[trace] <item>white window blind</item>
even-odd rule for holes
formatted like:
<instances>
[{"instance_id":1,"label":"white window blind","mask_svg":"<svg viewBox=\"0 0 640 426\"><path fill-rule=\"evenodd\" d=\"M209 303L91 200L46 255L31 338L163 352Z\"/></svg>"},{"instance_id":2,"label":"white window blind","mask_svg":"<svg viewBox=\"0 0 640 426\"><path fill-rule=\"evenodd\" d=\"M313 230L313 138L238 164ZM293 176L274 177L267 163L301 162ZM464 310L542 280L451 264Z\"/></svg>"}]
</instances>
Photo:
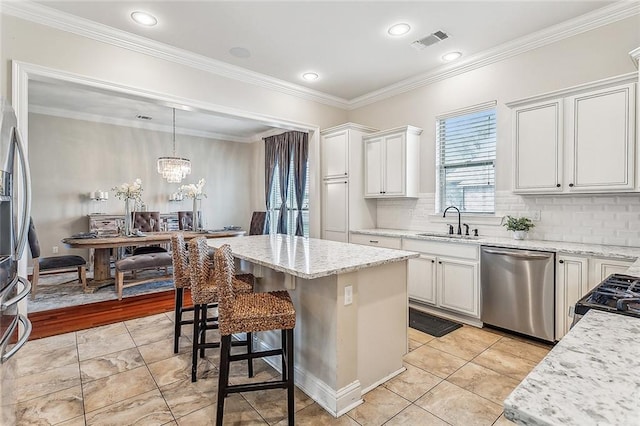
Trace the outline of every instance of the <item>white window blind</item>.
<instances>
[{"instance_id":1,"label":"white window blind","mask_svg":"<svg viewBox=\"0 0 640 426\"><path fill-rule=\"evenodd\" d=\"M463 212L476 213L493 213L495 209L495 169L496 147L496 118L495 103L488 107L480 108L476 107L439 117L436 124L436 143L437 147L436 164L438 188L438 210L442 211L451 204L457 207Z\"/></svg>"},{"instance_id":2,"label":"white window blind","mask_svg":"<svg viewBox=\"0 0 640 426\"><path fill-rule=\"evenodd\" d=\"M269 233L277 234L277 226L279 213L282 202L280 194L280 171L279 164L276 164L274 171L272 188L270 196L271 207L269 223L270 223ZM295 235L297 218L297 204L295 196L295 177L293 172L294 164L292 159L289 165L290 170L287 197L287 234L291 235ZM309 236L309 180L307 175L302 209L304 232L304 236Z\"/></svg>"}]
</instances>

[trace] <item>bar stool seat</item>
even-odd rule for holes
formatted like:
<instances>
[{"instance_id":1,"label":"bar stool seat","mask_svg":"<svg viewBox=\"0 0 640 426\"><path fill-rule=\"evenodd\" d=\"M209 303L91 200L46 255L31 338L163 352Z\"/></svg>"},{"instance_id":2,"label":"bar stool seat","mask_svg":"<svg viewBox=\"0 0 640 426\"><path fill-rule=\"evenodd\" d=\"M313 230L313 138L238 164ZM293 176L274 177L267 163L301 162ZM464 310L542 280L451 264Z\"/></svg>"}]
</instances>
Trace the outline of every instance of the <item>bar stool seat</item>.
<instances>
[{"instance_id":1,"label":"bar stool seat","mask_svg":"<svg viewBox=\"0 0 640 426\"><path fill-rule=\"evenodd\" d=\"M288 425L294 425L295 404L294 399L294 330L296 319L296 311L287 291L266 292L246 294L238 294L234 287L234 261L230 246L224 243L214 254L214 278L217 285L220 299L218 307L219 315L218 323L221 336L218 395L216 425L222 426L223 420L225 399L229 394L273 389L287 389ZM280 355L282 364L282 373L281 380L271 380L266 382L229 385L230 362L247 360L251 363L253 359ZM277 349L255 352L251 348L251 339L248 337L248 350L246 354L231 354L232 333L246 333L249 337L253 332L281 330L281 348Z\"/></svg>"}]
</instances>

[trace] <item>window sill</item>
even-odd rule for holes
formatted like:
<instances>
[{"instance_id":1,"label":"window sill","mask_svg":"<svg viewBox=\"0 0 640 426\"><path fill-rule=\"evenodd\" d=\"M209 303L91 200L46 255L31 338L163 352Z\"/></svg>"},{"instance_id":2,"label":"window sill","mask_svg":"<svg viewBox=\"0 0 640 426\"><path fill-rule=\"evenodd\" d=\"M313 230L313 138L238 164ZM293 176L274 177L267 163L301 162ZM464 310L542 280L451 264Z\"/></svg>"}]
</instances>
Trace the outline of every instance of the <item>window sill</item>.
<instances>
[{"instance_id":1,"label":"window sill","mask_svg":"<svg viewBox=\"0 0 640 426\"><path fill-rule=\"evenodd\" d=\"M461 222L470 225L481 225L500 226L503 219L503 217L492 214L484 214L462 213L461 216ZM457 212L447 212L447 217L443 218L442 214L435 214L429 215L429 221L433 223L444 223L457 225Z\"/></svg>"}]
</instances>

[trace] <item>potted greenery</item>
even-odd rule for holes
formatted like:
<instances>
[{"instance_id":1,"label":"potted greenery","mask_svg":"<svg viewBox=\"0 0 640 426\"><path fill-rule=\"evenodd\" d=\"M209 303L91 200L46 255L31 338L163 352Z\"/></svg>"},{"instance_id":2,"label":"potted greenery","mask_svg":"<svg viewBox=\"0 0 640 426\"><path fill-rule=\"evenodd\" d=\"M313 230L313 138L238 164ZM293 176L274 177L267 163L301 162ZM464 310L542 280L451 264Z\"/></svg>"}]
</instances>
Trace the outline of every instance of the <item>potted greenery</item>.
<instances>
[{"instance_id":1,"label":"potted greenery","mask_svg":"<svg viewBox=\"0 0 640 426\"><path fill-rule=\"evenodd\" d=\"M513 231L513 237L520 240L525 238L529 230L535 227L535 225L529 218L525 217L517 217L507 216L503 218L502 224L510 231Z\"/></svg>"}]
</instances>

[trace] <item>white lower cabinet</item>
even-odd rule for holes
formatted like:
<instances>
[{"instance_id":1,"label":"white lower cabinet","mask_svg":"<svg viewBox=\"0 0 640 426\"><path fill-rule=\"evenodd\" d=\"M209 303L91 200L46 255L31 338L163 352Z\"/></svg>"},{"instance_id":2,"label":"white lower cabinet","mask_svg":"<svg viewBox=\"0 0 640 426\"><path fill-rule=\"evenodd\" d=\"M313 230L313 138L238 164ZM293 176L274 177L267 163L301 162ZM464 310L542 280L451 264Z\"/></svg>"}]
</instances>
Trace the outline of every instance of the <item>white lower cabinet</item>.
<instances>
[{"instance_id":1,"label":"white lower cabinet","mask_svg":"<svg viewBox=\"0 0 640 426\"><path fill-rule=\"evenodd\" d=\"M603 258L592 258L562 253L557 253L556 260L556 340L560 339L569 331L573 321L575 303L609 275L613 273L625 273L634 261L630 260Z\"/></svg>"},{"instance_id":2,"label":"white lower cabinet","mask_svg":"<svg viewBox=\"0 0 640 426\"><path fill-rule=\"evenodd\" d=\"M479 317L479 295L478 262L473 262L457 260L446 258L438 258L436 267L437 271L438 297L438 306L475 317Z\"/></svg>"},{"instance_id":3,"label":"white lower cabinet","mask_svg":"<svg viewBox=\"0 0 640 426\"><path fill-rule=\"evenodd\" d=\"M588 290L588 258L579 256L569 255L558 253L556 257L556 340L558 340L568 332L572 324L574 313L574 305Z\"/></svg>"},{"instance_id":4,"label":"white lower cabinet","mask_svg":"<svg viewBox=\"0 0 640 426\"><path fill-rule=\"evenodd\" d=\"M409 297L415 300L433 305L437 305L436 292L436 257L431 255L421 254L419 258L408 259L408 291Z\"/></svg>"},{"instance_id":5,"label":"white lower cabinet","mask_svg":"<svg viewBox=\"0 0 640 426\"><path fill-rule=\"evenodd\" d=\"M587 290L589 291L592 289L610 275L615 273L618 274L625 274L627 270L634 262L633 260L628 260L604 258L591 258L589 261L589 281Z\"/></svg>"},{"instance_id":6,"label":"white lower cabinet","mask_svg":"<svg viewBox=\"0 0 640 426\"><path fill-rule=\"evenodd\" d=\"M474 244L452 243L403 239L402 249L421 253L420 258L408 259L408 291L410 299L475 318L479 318L479 293L480 289L479 274L479 261L478 246Z\"/></svg>"}]
</instances>

